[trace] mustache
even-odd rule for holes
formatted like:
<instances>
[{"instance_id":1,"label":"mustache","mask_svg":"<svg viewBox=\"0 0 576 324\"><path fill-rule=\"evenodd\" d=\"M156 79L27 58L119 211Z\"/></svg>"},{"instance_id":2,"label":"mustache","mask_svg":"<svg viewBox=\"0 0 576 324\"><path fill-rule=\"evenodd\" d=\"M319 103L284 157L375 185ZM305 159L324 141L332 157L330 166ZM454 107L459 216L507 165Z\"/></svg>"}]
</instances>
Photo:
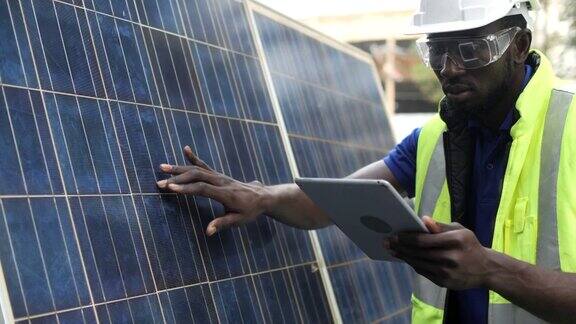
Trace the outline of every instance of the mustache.
<instances>
[{"instance_id":1,"label":"mustache","mask_svg":"<svg viewBox=\"0 0 576 324\"><path fill-rule=\"evenodd\" d=\"M446 93L447 92L459 92L463 91L472 90L474 89L474 86L468 82L464 80L454 79L450 79L452 80L447 80L441 83L442 90Z\"/></svg>"}]
</instances>

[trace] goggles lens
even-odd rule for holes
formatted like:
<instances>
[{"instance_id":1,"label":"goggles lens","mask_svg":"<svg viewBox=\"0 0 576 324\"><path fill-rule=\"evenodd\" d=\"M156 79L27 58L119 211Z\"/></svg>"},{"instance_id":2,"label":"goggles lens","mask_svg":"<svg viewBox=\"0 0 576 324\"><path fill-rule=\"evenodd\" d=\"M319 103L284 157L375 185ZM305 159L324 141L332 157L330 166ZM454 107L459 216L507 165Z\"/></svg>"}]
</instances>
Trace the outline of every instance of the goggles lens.
<instances>
[{"instance_id":1,"label":"goggles lens","mask_svg":"<svg viewBox=\"0 0 576 324\"><path fill-rule=\"evenodd\" d=\"M425 64L434 70L441 70L445 67L446 61L450 58L455 65L463 69L475 69L484 67L496 61L505 53L516 34L521 29L518 27L513 27L485 37L463 38L446 38L430 39L424 38L417 41L417 47L422 58Z\"/></svg>"}]
</instances>

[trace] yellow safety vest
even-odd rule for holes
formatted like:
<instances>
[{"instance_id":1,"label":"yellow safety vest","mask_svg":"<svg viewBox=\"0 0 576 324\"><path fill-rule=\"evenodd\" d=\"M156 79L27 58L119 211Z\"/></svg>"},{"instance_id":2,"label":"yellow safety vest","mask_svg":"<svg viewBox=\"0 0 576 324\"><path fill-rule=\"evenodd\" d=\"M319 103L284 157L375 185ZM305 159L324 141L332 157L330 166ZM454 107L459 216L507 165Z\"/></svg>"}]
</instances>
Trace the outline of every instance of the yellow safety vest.
<instances>
[{"instance_id":1,"label":"yellow safety vest","mask_svg":"<svg viewBox=\"0 0 576 324\"><path fill-rule=\"evenodd\" d=\"M567 272L576 272L576 244L572 241L576 230L576 127L576 102L573 89L555 76L549 61L541 52L535 51L540 57L540 65L516 102L520 118L511 130L512 141L493 233L492 249L540 267ZM416 205L419 216L432 215L437 222L451 223L450 200L447 186L442 135L447 126L437 115L423 127L418 139L416 177ZM424 277L416 274L414 285L412 319L414 323L442 323L447 290L436 285ZM489 296L489 323L539 323L544 322L523 309L513 304L491 290Z\"/></svg>"}]
</instances>

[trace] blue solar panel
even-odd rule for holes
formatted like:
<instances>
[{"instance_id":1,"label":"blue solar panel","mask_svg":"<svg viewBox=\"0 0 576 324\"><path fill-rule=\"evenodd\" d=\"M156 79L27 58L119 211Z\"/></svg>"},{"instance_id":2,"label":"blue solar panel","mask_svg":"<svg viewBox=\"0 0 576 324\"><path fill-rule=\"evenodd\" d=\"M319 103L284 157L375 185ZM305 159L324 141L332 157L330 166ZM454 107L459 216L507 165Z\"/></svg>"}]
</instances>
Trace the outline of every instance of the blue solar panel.
<instances>
[{"instance_id":1,"label":"blue solar panel","mask_svg":"<svg viewBox=\"0 0 576 324\"><path fill-rule=\"evenodd\" d=\"M258 222L208 238L202 233L210 220L225 212L222 205L209 199L159 193L154 182L166 177L157 170L160 163L186 163L180 148L190 144L198 155L217 170L244 181L259 180L267 184L288 183L292 177L243 2L229 1L93 1L1 0L0 5L0 87L0 216L1 263L6 286L3 312L18 322L155 322L180 323L276 321L328 322L332 319L308 234L261 217Z\"/></svg>"},{"instance_id":2,"label":"blue solar panel","mask_svg":"<svg viewBox=\"0 0 576 324\"><path fill-rule=\"evenodd\" d=\"M263 217L254 223L207 238L203 233L210 220L227 212L220 203L206 198L160 193L155 182L167 177L158 170L159 163L186 164L181 148L188 145L214 169L243 181L259 180L268 185L291 182L295 166L302 176L342 176L382 156L393 143L370 62L325 38L304 36L300 27L258 6L255 20L261 37L257 41L248 4L231 0L0 0L0 241L0 262L4 281L0 279L0 303L5 320L27 323L99 323L310 322L332 322L329 286L333 286L342 318L347 321L405 321L408 274L403 268L369 262L354 245L333 228L318 233L329 276L325 277L308 232L297 230ZM283 142L288 134L297 165L292 165ZM283 117L275 116L275 97L278 101ZM270 93L269 80L277 92Z\"/></svg>"},{"instance_id":3,"label":"blue solar panel","mask_svg":"<svg viewBox=\"0 0 576 324\"><path fill-rule=\"evenodd\" d=\"M371 61L366 56L351 49L343 50L342 46L265 10L255 16L278 99L300 176L307 177L344 177L361 167L380 159L393 147L394 143ZM410 307L411 277L407 267L384 263L372 262L348 239L337 228L333 227L318 232L320 243L343 322L409 322Z\"/></svg>"}]
</instances>

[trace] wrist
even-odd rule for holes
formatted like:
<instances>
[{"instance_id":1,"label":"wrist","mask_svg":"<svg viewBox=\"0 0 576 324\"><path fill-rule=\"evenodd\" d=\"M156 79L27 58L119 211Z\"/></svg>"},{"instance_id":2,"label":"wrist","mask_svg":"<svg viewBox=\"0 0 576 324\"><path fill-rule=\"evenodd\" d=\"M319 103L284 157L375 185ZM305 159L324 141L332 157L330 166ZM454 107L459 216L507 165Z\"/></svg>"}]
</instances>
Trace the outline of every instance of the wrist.
<instances>
[{"instance_id":1,"label":"wrist","mask_svg":"<svg viewBox=\"0 0 576 324\"><path fill-rule=\"evenodd\" d=\"M273 187L265 185L257 181L251 183L256 193L257 198L257 205L263 214L267 214L271 212L275 204L275 200L276 200Z\"/></svg>"},{"instance_id":2,"label":"wrist","mask_svg":"<svg viewBox=\"0 0 576 324\"><path fill-rule=\"evenodd\" d=\"M486 270L483 280L483 287L494 291L498 291L502 285L502 283L505 283L512 279L515 275L515 270L511 267L510 260L511 258L504 254L493 250L489 248L485 248L487 252Z\"/></svg>"}]
</instances>

